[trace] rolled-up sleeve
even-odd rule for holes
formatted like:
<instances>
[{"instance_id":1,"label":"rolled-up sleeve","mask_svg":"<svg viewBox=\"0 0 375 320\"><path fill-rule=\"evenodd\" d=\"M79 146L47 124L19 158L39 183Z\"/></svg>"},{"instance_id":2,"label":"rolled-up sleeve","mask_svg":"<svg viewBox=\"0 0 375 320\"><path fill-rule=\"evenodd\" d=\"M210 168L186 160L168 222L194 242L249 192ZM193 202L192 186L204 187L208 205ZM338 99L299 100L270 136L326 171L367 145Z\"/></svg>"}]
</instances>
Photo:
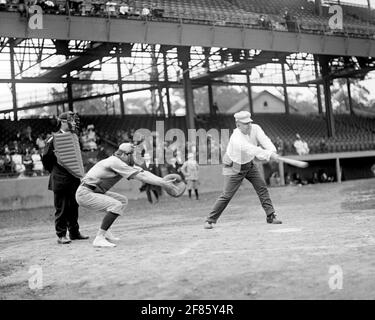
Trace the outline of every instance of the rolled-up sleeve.
<instances>
[{"instance_id":1,"label":"rolled-up sleeve","mask_svg":"<svg viewBox=\"0 0 375 320\"><path fill-rule=\"evenodd\" d=\"M273 152L272 150L266 150L260 147L249 144L246 147L246 152L251 155L255 157L260 160L262 160L269 161L271 156Z\"/></svg>"},{"instance_id":2,"label":"rolled-up sleeve","mask_svg":"<svg viewBox=\"0 0 375 320\"><path fill-rule=\"evenodd\" d=\"M112 170L129 180L133 178L139 173L143 171L143 169L137 166L130 166L128 165L124 162L119 159L117 159L113 162L112 166Z\"/></svg>"}]
</instances>

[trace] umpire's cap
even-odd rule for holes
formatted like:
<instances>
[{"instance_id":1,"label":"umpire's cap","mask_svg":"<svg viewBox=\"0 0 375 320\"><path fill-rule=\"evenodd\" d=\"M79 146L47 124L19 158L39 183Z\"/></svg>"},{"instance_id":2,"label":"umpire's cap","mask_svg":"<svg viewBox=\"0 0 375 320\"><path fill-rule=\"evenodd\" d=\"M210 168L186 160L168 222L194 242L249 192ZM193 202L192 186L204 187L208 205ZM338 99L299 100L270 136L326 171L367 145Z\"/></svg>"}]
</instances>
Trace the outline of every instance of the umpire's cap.
<instances>
[{"instance_id":1,"label":"umpire's cap","mask_svg":"<svg viewBox=\"0 0 375 320\"><path fill-rule=\"evenodd\" d=\"M75 114L74 112L70 111L66 112L64 112L59 115L58 119L61 120L69 120L73 118Z\"/></svg>"}]
</instances>

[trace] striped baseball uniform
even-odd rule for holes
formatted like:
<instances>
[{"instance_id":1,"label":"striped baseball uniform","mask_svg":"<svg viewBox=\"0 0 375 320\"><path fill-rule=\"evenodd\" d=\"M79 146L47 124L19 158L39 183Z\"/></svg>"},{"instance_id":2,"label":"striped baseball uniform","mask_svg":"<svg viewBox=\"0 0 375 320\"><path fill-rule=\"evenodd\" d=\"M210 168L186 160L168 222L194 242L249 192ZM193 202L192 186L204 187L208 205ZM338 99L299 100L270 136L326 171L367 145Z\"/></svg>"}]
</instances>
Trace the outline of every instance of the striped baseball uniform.
<instances>
[{"instance_id":1,"label":"striped baseball uniform","mask_svg":"<svg viewBox=\"0 0 375 320\"><path fill-rule=\"evenodd\" d=\"M95 164L86 174L82 180L81 184L77 190L76 195L76 200L80 206L96 211L103 211L110 212L121 215L123 214L128 202L127 197L117 193L109 191L115 184L123 178L130 180L136 175L144 170L142 168L135 166L130 166L120 159L113 155Z\"/></svg>"}]
</instances>

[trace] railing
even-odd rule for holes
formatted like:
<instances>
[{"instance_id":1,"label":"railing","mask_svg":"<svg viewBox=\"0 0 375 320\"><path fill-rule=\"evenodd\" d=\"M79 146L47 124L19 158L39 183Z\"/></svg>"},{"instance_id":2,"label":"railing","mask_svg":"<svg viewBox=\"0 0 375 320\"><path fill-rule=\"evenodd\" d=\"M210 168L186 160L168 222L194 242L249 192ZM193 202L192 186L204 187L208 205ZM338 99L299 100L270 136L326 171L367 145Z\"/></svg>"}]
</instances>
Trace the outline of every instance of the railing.
<instances>
[{"instance_id":1,"label":"railing","mask_svg":"<svg viewBox=\"0 0 375 320\"><path fill-rule=\"evenodd\" d=\"M161 7L154 7L148 8L138 3L134 6L130 6L113 2L84 1L80 4L76 2L66 1L64 6L61 2L53 7L45 5L45 2L36 1L47 14L55 14L72 16L99 17L105 18L109 20L114 19L132 19L148 21L159 21L183 23L208 24L213 26L222 27L237 27L255 29L264 29L274 31L284 31L306 33L314 33L328 35L339 35L375 39L375 25L365 24L346 24L342 30L333 30L329 28L328 21L322 22L320 17L314 17L298 18L292 21L287 24L281 16L269 14L257 14L249 12L240 12L235 14L214 8L195 9L189 6L189 15L186 15L185 9L175 7L172 11L165 12ZM25 4L24 8L17 10L24 15L28 15L28 8ZM14 11L14 4L8 3L8 9ZM266 18L266 23L260 19L262 17Z\"/></svg>"}]
</instances>

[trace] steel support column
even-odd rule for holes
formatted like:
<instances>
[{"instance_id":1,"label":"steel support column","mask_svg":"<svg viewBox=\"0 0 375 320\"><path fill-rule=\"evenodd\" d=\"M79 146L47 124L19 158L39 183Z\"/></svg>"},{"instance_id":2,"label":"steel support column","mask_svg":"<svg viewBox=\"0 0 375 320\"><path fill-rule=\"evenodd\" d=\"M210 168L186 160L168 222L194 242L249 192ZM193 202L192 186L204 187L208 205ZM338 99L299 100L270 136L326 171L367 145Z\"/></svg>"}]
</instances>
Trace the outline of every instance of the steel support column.
<instances>
[{"instance_id":1,"label":"steel support column","mask_svg":"<svg viewBox=\"0 0 375 320\"><path fill-rule=\"evenodd\" d=\"M213 106L214 104L212 84L210 82L208 85L208 94L209 106L210 116L215 115L216 109L215 111Z\"/></svg>"},{"instance_id":2,"label":"steel support column","mask_svg":"<svg viewBox=\"0 0 375 320\"><path fill-rule=\"evenodd\" d=\"M118 80L119 94L120 108L121 116L124 117L125 113L125 106L123 96L122 79L121 67L120 58L121 57L117 56L117 66Z\"/></svg>"},{"instance_id":3,"label":"steel support column","mask_svg":"<svg viewBox=\"0 0 375 320\"><path fill-rule=\"evenodd\" d=\"M249 110L252 115L253 113L253 103L252 92L252 88L250 79L251 71L249 73L249 70L246 70L247 86L248 93L249 105Z\"/></svg>"},{"instance_id":4,"label":"steel support column","mask_svg":"<svg viewBox=\"0 0 375 320\"><path fill-rule=\"evenodd\" d=\"M186 113L187 129L195 129L195 113L194 102L192 82L190 78L189 64L190 58L190 47L183 46L185 47L178 47L178 57L181 62L181 67L183 71L183 81L185 100L186 109Z\"/></svg>"},{"instance_id":5,"label":"steel support column","mask_svg":"<svg viewBox=\"0 0 375 320\"><path fill-rule=\"evenodd\" d=\"M324 113L323 112L322 104L321 93L321 88L319 83L316 84L317 94L318 112L320 114ZM319 77L318 60L318 59L315 54L314 57L314 61L315 75L318 80Z\"/></svg>"},{"instance_id":6,"label":"steel support column","mask_svg":"<svg viewBox=\"0 0 375 320\"><path fill-rule=\"evenodd\" d=\"M351 79L347 78L347 88L348 94L349 106L350 114L353 115L354 115L353 105L352 101L351 90L351 85L350 80Z\"/></svg>"},{"instance_id":7,"label":"steel support column","mask_svg":"<svg viewBox=\"0 0 375 320\"><path fill-rule=\"evenodd\" d=\"M288 94L287 89L287 85L285 71L285 66L284 61L281 63L282 71L283 87L284 91L285 109L285 113L288 114L290 113L289 106Z\"/></svg>"},{"instance_id":8,"label":"steel support column","mask_svg":"<svg viewBox=\"0 0 375 320\"><path fill-rule=\"evenodd\" d=\"M15 55L14 50L14 39L9 39L10 54L10 58L11 78L11 87L12 97L13 107L14 121L17 121L18 119L18 115L17 111L18 107L17 102L17 95L15 79L15 74L14 55Z\"/></svg>"},{"instance_id":9,"label":"steel support column","mask_svg":"<svg viewBox=\"0 0 375 320\"><path fill-rule=\"evenodd\" d=\"M69 79L70 79L70 73L67 78L68 78L67 83L67 90L68 106L68 110L73 112L74 111L73 100L73 95L72 84Z\"/></svg>"},{"instance_id":10,"label":"steel support column","mask_svg":"<svg viewBox=\"0 0 375 320\"><path fill-rule=\"evenodd\" d=\"M335 135L335 129L333 112L331 98L331 93L330 84L331 80L329 74L329 69L328 60L329 59L324 56L320 56L321 73L323 78L323 83L325 102L326 114L327 128L327 132L329 137L334 137Z\"/></svg>"},{"instance_id":11,"label":"steel support column","mask_svg":"<svg viewBox=\"0 0 375 320\"><path fill-rule=\"evenodd\" d=\"M163 52L163 62L164 76L164 80L167 84L168 82L168 78L169 80L168 73L167 56L167 52ZM166 85L165 88L166 92L167 106L168 117L170 117L172 115L171 104L170 98L169 87L170 86Z\"/></svg>"}]
</instances>

